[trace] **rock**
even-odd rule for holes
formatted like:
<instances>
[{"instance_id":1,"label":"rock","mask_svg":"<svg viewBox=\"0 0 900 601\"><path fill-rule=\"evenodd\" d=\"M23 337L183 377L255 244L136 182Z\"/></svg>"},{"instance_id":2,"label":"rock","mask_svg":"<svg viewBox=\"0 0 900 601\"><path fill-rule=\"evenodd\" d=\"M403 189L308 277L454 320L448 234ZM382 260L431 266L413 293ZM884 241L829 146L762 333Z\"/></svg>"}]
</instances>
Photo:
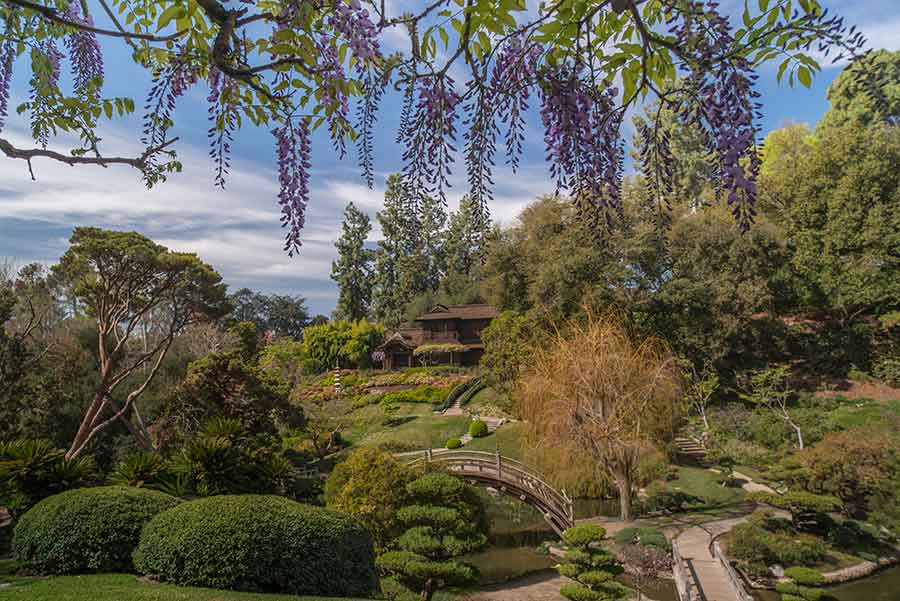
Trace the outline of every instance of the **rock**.
<instances>
[{"instance_id":1,"label":"rock","mask_svg":"<svg viewBox=\"0 0 900 601\"><path fill-rule=\"evenodd\" d=\"M769 573L775 578L779 579L784 578L784 570L783 566L779 565L774 565L769 568Z\"/></svg>"}]
</instances>

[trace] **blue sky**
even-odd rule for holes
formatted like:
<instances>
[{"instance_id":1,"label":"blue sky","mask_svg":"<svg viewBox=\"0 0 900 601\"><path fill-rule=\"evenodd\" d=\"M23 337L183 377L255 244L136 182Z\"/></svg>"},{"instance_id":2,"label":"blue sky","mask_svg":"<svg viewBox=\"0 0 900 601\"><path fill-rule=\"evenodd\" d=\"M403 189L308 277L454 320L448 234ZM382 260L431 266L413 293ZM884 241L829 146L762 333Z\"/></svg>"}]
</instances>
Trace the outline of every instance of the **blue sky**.
<instances>
[{"instance_id":1,"label":"blue sky","mask_svg":"<svg viewBox=\"0 0 900 601\"><path fill-rule=\"evenodd\" d=\"M316 136L313 152L312 192L302 253L292 259L283 253L276 198L278 189L272 138L269 132L248 127L237 134L230 177L225 192L212 186L212 166L207 158L205 88L199 86L181 101L176 112L176 130L184 172L148 192L143 186L138 173L128 168L69 167L48 161L34 161L36 181L32 182L25 164L0 156L0 257L20 262L38 261L53 263L64 251L73 227L80 225L137 230L174 249L196 252L220 271L232 288L247 286L261 291L302 294L314 313L330 313L336 301L336 289L329 276L343 208L351 200L373 218L380 207L386 175L400 169L400 149L393 144L398 107L393 96L382 106L376 138L376 189L367 189L359 174L353 152L340 163L324 137ZM500 165L495 172L496 187L491 216L502 223L511 223L520 209L542 193L553 191L543 159L543 143L538 121L532 120L521 171L515 175ZM762 70L759 84L765 111L760 127L764 133L789 121L815 123L827 108L825 91L840 69L826 67L809 90L777 85L773 67ZM895 0L840 2L822 2L861 28L874 48L900 49L900 3ZM131 95L140 108L150 81L142 74L135 74L123 45L105 44L106 74L105 95ZM135 135L138 119L118 122L102 131L109 154L140 154ZM2 135L18 146L28 147L27 121L13 114ZM18 64L12 92L12 108L28 96L28 76L24 63ZM457 163L448 200L451 210L465 191L464 164ZM722 3L737 15L743 3L732 0ZM370 238L373 243L381 236L376 226Z\"/></svg>"}]
</instances>

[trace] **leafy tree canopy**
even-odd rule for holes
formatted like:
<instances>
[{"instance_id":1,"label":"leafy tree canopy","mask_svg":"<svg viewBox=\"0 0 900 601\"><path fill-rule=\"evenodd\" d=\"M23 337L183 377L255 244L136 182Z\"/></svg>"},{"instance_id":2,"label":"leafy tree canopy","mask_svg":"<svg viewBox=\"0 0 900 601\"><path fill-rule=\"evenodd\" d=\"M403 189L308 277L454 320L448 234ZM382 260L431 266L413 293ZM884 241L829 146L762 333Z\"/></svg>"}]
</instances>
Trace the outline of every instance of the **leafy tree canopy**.
<instances>
[{"instance_id":1,"label":"leafy tree canopy","mask_svg":"<svg viewBox=\"0 0 900 601\"><path fill-rule=\"evenodd\" d=\"M484 2L437 0L413 12L394 14L378 1L330 0L312 5L281 0L262 0L233 6L219 0L146 0L130 1L2 0L0 10L0 125L9 117L9 87L14 69L28 72L31 94L17 109L28 115L34 147L20 147L0 138L0 152L29 163L40 157L75 165L130 165L151 186L182 167L176 156L175 107L191 88L202 85L209 102L209 143L215 184L225 186L235 131L248 124L271 129L279 164L280 202L288 251L298 250L310 191L311 131L325 128L339 157L355 142L363 176L371 186L374 178L373 136L382 97L398 93L401 105L398 141L403 147L403 182L413 199L444 196L457 143L465 160L471 198L483 215L492 193L492 168L499 145L514 169L518 166L532 103L539 106L552 178L576 200L585 217L596 225L617 205L622 173L621 126L629 106L653 97L700 130L739 224L752 222L757 163L755 152L756 72L764 63L778 63L778 75L807 86L820 67L809 50L828 50L836 60L862 56L863 36L823 10L817 0L761 0L747 3L736 27L711 1L562 0L528 11L522 1ZM132 59L132 69L152 73L153 82L144 99L107 96L101 38ZM106 121L126 118L142 104L142 131L135 135L145 149L136 156L110 156L99 132ZM644 134L667 163L668 142L655 127ZM386 47L399 33L409 39L405 49L391 54ZM65 134L79 141L68 153L57 151ZM63 60L70 62L73 78L60 78ZM877 81L860 76L874 95ZM456 82L449 73L464 72L465 81ZM357 101L356 119L351 116L351 100Z\"/></svg>"}]
</instances>

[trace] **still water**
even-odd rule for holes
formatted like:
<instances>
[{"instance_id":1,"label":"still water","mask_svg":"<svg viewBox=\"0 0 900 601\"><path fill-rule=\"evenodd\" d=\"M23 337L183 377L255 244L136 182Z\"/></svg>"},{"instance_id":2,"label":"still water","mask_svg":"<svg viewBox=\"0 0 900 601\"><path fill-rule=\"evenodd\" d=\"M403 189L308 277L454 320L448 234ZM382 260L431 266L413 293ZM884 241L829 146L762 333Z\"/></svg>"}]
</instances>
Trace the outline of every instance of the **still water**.
<instances>
[{"instance_id":1,"label":"still water","mask_svg":"<svg viewBox=\"0 0 900 601\"><path fill-rule=\"evenodd\" d=\"M508 497L485 494L488 515L491 525L491 546L479 553L468 556L464 559L476 566L481 573L480 584L486 590L495 590L527 584L529 580L541 580L555 576L556 572L553 568L559 561L550 555L538 553L536 548L546 541L557 540L557 536L549 527L539 512L524 504ZM583 499L575 501L575 517L586 517L600 515L617 515L618 503L614 500ZM644 593L656 601L678 601L673 581L660 580L647 587Z\"/></svg>"},{"instance_id":2,"label":"still water","mask_svg":"<svg viewBox=\"0 0 900 601\"><path fill-rule=\"evenodd\" d=\"M900 601L900 567L896 566L879 572L860 580L833 587L826 588L828 594L839 601ZM754 597L760 601L778 601L779 594L769 591L755 593Z\"/></svg>"}]
</instances>

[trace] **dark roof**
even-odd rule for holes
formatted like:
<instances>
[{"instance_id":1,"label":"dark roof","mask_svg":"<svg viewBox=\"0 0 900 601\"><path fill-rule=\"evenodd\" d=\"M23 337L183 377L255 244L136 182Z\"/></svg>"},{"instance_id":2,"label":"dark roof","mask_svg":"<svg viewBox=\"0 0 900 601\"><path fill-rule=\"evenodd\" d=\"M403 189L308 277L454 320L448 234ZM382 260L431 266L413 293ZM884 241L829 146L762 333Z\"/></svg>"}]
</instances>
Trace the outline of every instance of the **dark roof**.
<instances>
[{"instance_id":1,"label":"dark roof","mask_svg":"<svg viewBox=\"0 0 900 601\"><path fill-rule=\"evenodd\" d=\"M428 312L416 318L416 321L434 320L443 319L491 319L497 316L500 312L496 307L486 304L467 304L463 305L437 305Z\"/></svg>"}]
</instances>

